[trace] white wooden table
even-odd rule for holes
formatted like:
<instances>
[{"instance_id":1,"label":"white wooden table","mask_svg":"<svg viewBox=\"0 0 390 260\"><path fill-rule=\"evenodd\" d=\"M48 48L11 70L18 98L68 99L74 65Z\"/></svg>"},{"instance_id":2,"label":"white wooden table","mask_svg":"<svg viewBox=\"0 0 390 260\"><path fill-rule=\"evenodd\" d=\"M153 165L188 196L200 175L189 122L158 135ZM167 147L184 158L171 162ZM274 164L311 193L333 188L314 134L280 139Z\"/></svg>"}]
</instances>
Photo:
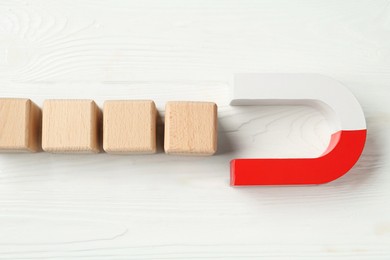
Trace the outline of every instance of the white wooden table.
<instances>
[{"instance_id":1,"label":"white wooden table","mask_svg":"<svg viewBox=\"0 0 390 260\"><path fill-rule=\"evenodd\" d=\"M279 1L220 0L166 1L69 1L63 0L15 1L1 0L0 5L0 97L28 97L40 105L46 98L93 98L101 106L106 99L154 99L163 118L164 103L169 100L211 100L219 105L219 153L212 157L185 157L164 155L161 148L161 137L159 154L148 156L81 155L23 154L0 154L0 259L259 259L339 259L390 259L390 1ZM292 157L317 156L324 150L329 140L329 127L319 112L305 107L265 107L231 108L228 104L232 75L244 72L312 72L328 75L348 86L362 104L368 123L368 140L362 157L354 169L341 179L325 185L304 187L229 187L229 160L238 157Z\"/></svg>"}]
</instances>

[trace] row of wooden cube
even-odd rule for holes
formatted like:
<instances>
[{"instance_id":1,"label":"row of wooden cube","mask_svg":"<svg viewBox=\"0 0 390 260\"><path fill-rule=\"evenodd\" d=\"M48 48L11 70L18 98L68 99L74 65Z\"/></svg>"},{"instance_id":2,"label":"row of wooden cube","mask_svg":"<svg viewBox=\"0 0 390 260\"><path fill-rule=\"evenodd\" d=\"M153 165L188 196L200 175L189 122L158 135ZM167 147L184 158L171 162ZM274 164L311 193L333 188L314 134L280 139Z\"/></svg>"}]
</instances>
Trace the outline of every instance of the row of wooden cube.
<instances>
[{"instance_id":1,"label":"row of wooden cube","mask_svg":"<svg viewBox=\"0 0 390 260\"><path fill-rule=\"evenodd\" d=\"M95 153L103 150L108 153L127 154L125 153L143 154L156 153L156 126L157 110L154 102L149 100L114 100L104 102L103 113L93 100L45 100L42 110L29 99L5 98L0 98L0 150L9 152L18 151L28 151L33 152L42 150L55 153ZM166 153L173 154L213 155L217 148L217 107L215 103L209 102L194 102L176 101L166 103L165 118L164 147Z\"/></svg>"}]
</instances>

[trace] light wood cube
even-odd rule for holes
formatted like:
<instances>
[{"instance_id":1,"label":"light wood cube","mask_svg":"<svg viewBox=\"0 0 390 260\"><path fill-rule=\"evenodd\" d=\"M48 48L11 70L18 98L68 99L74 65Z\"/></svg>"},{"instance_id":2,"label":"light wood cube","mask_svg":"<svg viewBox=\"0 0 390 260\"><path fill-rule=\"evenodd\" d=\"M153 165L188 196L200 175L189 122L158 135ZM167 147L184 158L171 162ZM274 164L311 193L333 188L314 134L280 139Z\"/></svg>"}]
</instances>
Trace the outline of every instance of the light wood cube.
<instances>
[{"instance_id":1,"label":"light wood cube","mask_svg":"<svg viewBox=\"0 0 390 260\"><path fill-rule=\"evenodd\" d=\"M96 153L100 151L99 138L99 132L100 110L93 100L45 100L43 107L42 134L42 146L44 151L56 153Z\"/></svg>"},{"instance_id":2,"label":"light wood cube","mask_svg":"<svg viewBox=\"0 0 390 260\"><path fill-rule=\"evenodd\" d=\"M217 150L217 104L210 102L169 102L166 104L165 117L165 126L164 149L167 154L202 155L213 155Z\"/></svg>"},{"instance_id":3,"label":"light wood cube","mask_svg":"<svg viewBox=\"0 0 390 260\"><path fill-rule=\"evenodd\" d=\"M0 98L0 150L8 152L35 152L41 149L40 146L41 113L41 109L29 99L7 98Z\"/></svg>"},{"instance_id":4,"label":"light wood cube","mask_svg":"<svg viewBox=\"0 0 390 260\"><path fill-rule=\"evenodd\" d=\"M107 153L128 154L148 154L156 152L156 120L157 110L154 102L149 100L129 100L123 101L119 100L117 101L107 101L104 103L103 114L103 148Z\"/></svg>"}]
</instances>

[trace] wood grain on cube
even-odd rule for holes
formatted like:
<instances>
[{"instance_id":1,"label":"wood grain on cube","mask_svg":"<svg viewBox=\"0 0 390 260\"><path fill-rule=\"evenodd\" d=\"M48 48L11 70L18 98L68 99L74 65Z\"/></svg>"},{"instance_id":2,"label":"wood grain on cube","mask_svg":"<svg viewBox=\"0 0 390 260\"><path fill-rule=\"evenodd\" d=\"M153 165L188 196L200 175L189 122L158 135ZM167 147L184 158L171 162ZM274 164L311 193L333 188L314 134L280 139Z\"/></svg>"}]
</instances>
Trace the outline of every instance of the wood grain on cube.
<instances>
[{"instance_id":1,"label":"wood grain on cube","mask_svg":"<svg viewBox=\"0 0 390 260\"><path fill-rule=\"evenodd\" d=\"M217 104L210 102L190 102L178 101L176 102L168 102L166 106L165 117L165 129L164 146L165 152L169 154L198 155L211 155L215 153L217 149Z\"/></svg>"},{"instance_id":2,"label":"wood grain on cube","mask_svg":"<svg viewBox=\"0 0 390 260\"><path fill-rule=\"evenodd\" d=\"M99 126L100 110L93 100L46 100L43 105L42 134L42 146L44 151L58 153L94 153L99 152L100 148L99 141Z\"/></svg>"},{"instance_id":3,"label":"wood grain on cube","mask_svg":"<svg viewBox=\"0 0 390 260\"><path fill-rule=\"evenodd\" d=\"M127 100L123 101L119 100L117 101L107 101L104 103L103 114L103 149L108 153L114 153L123 154L130 153L139 154L156 153L156 117L157 113L155 103L149 100Z\"/></svg>"},{"instance_id":4,"label":"wood grain on cube","mask_svg":"<svg viewBox=\"0 0 390 260\"><path fill-rule=\"evenodd\" d=\"M35 152L40 150L40 139L41 117L41 109L29 99L9 98L0 98L0 150L8 152L28 152L26 151Z\"/></svg>"}]
</instances>

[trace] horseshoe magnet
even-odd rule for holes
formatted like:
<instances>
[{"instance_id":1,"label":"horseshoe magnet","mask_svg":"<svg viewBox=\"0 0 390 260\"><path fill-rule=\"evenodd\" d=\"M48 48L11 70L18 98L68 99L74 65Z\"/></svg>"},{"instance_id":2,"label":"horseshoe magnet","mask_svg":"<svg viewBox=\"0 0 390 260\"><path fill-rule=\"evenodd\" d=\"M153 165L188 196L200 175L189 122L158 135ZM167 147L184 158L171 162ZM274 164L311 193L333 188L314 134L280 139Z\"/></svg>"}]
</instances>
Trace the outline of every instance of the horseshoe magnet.
<instances>
[{"instance_id":1,"label":"horseshoe magnet","mask_svg":"<svg viewBox=\"0 0 390 260\"><path fill-rule=\"evenodd\" d=\"M321 75L311 74L237 74L234 80L233 92L230 104L234 106L279 105L302 105L311 106L321 111L329 122L332 132L331 139L328 147L319 158L236 158L231 161L231 185L235 186L246 185L289 185L322 184L332 181L342 176L349 171L358 160L364 148L367 132L365 118L360 104L350 91L340 83L330 78Z\"/></svg>"}]
</instances>

